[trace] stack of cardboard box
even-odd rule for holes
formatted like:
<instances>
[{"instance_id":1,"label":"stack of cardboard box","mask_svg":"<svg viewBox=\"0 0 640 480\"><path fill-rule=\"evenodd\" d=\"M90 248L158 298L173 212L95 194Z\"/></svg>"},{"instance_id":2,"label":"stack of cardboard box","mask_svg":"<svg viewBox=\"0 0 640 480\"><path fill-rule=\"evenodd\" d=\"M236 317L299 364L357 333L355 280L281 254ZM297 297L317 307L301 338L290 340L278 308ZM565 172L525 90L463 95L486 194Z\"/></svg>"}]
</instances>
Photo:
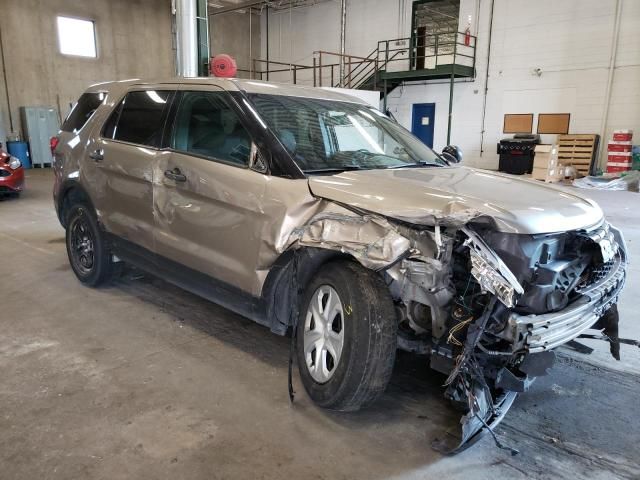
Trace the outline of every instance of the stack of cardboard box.
<instances>
[{"instance_id":1,"label":"stack of cardboard box","mask_svg":"<svg viewBox=\"0 0 640 480\"><path fill-rule=\"evenodd\" d=\"M533 179L544 181L548 183L553 183L561 181L563 178L563 174L564 166L558 163L558 149L556 145L540 144L535 146L535 154L532 175Z\"/></svg>"},{"instance_id":2,"label":"stack of cardboard box","mask_svg":"<svg viewBox=\"0 0 640 480\"><path fill-rule=\"evenodd\" d=\"M615 130L613 133L612 139L608 144L608 150L607 173L617 175L631 170L632 166L632 138L633 132L630 130Z\"/></svg>"}]
</instances>

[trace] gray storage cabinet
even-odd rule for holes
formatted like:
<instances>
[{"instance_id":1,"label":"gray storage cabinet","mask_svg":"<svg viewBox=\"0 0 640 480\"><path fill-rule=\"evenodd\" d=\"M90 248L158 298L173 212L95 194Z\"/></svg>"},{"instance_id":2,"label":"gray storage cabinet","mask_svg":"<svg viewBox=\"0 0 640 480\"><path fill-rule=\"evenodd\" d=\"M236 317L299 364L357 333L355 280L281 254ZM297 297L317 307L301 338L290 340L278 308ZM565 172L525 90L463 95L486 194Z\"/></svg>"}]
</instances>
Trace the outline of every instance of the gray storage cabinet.
<instances>
[{"instance_id":1,"label":"gray storage cabinet","mask_svg":"<svg viewBox=\"0 0 640 480\"><path fill-rule=\"evenodd\" d=\"M20 108L24 136L30 147L31 156L31 160L34 167L43 167L52 163L52 156L50 148L50 139L58 134L59 128L59 119L57 109L53 107L43 106L26 106Z\"/></svg>"}]
</instances>

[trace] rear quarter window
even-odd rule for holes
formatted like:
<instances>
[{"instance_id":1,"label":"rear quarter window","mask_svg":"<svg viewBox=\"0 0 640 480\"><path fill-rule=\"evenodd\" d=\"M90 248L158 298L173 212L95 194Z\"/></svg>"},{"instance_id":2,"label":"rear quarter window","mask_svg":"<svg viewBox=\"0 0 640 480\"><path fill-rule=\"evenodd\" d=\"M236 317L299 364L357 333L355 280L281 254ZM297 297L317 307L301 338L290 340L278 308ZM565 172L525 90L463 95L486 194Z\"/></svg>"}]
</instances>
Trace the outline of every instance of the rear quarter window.
<instances>
[{"instance_id":1,"label":"rear quarter window","mask_svg":"<svg viewBox=\"0 0 640 480\"><path fill-rule=\"evenodd\" d=\"M93 92L91 93L85 93L81 95L78 101L74 106L61 126L61 130L67 132L76 133L81 130L104 100L107 94L103 92Z\"/></svg>"}]
</instances>

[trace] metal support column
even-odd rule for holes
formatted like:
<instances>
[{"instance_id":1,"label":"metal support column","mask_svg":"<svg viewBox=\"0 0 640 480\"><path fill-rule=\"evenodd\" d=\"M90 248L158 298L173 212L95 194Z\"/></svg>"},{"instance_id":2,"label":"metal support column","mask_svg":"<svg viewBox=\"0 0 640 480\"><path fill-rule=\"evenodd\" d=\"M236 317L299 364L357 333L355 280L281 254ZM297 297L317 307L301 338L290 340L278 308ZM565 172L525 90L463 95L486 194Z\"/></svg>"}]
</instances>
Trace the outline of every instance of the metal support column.
<instances>
[{"instance_id":1,"label":"metal support column","mask_svg":"<svg viewBox=\"0 0 640 480\"><path fill-rule=\"evenodd\" d=\"M249 29L249 50L250 70L249 75L250 79L254 79L254 73L255 69L253 67L253 62L250 61L253 59L252 52L252 8L250 7L247 9L249 21L248 23Z\"/></svg>"},{"instance_id":2,"label":"metal support column","mask_svg":"<svg viewBox=\"0 0 640 480\"><path fill-rule=\"evenodd\" d=\"M198 77L198 50L197 27L196 21L197 15L197 7L196 0L175 0L176 30L176 36L177 56L176 63L178 76L189 77Z\"/></svg>"},{"instance_id":3,"label":"metal support column","mask_svg":"<svg viewBox=\"0 0 640 480\"><path fill-rule=\"evenodd\" d=\"M447 145L451 144L450 143L451 137L452 115L453 101L454 77L454 69L453 71L454 66L452 64L452 72L450 78L449 106L448 116L447 139Z\"/></svg>"},{"instance_id":4,"label":"metal support column","mask_svg":"<svg viewBox=\"0 0 640 480\"><path fill-rule=\"evenodd\" d=\"M269 62L270 58L269 53L269 46L270 42L269 35L269 6L268 3L265 7L265 11L266 17L265 21L266 31L266 66L267 64L266 80L269 81Z\"/></svg>"},{"instance_id":5,"label":"metal support column","mask_svg":"<svg viewBox=\"0 0 640 480\"><path fill-rule=\"evenodd\" d=\"M453 94L454 88L455 68L456 56L457 50L458 34L456 33L454 37L454 43L453 62L451 66L450 84L449 101L448 123L447 134L447 145L450 145L451 139L452 116L453 104Z\"/></svg>"},{"instance_id":6,"label":"metal support column","mask_svg":"<svg viewBox=\"0 0 640 480\"><path fill-rule=\"evenodd\" d=\"M383 85L383 111L386 115L387 109L387 79L385 75Z\"/></svg>"},{"instance_id":7,"label":"metal support column","mask_svg":"<svg viewBox=\"0 0 640 480\"><path fill-rule=\"evenodd\" d=\"M340 46L339 83L341 87L344 87L345 73L345 45L346 41L345 37L346 31L346 0L341 0L341 25L340 42Z\"/></svg>"}]
</instances>

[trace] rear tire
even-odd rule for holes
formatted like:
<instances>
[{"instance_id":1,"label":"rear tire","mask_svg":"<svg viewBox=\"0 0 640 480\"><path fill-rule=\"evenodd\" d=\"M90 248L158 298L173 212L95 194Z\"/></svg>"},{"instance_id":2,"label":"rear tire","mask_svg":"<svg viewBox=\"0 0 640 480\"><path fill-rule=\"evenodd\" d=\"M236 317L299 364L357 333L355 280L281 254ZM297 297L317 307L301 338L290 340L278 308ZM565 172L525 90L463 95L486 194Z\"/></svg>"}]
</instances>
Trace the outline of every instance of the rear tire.
<instances>
[{"instance_id":1,"label":"rear tire","mask_svg":"<svg viewBox=\"0 0 640 480\"><path fill-rule=\"evenodd\" d=\"M95 287L105 284L113 278L115 268L112 256L92 209L83 203L71 206L66 217L66 246L70 264L72 269L79 280L88 286Z\"/></svg>"},{"instance_id":2,"label":"rear tire","mask_svg":"<svg viewBox=\"0 0 640 480\"><path fill-rule=\"evenodd\" d=\"M307 286L303 300L297 327L297 359L302 382L311 399L320 407L342 411L354 411L371 403L383 393L390 379L393 368L397 346L397 326L393 304L388 288L377 274L353 262L339 261L326 264Z\"/></svg>"}]
</instances>

